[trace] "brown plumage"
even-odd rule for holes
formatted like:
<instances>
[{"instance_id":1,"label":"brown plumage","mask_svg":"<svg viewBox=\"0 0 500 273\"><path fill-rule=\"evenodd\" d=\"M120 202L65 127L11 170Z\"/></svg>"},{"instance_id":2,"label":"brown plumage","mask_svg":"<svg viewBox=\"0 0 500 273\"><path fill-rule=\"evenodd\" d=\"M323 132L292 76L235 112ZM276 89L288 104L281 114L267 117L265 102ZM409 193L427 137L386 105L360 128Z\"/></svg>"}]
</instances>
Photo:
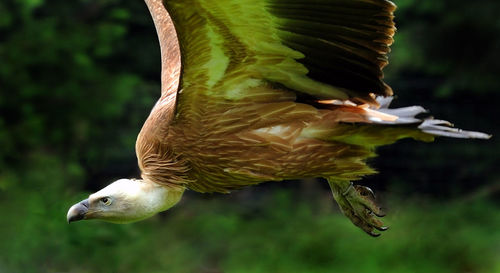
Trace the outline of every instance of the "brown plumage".
<instances>
[{"instance_id":1,"label":"brown plumage","mask_svg":"<svg viewBox=\"0 0 500 273\"><path fill-rule=\"evenodd\" d=\"M136 150L143 181L182 191L184 187L199 192L228 192L235 189L264 182L313 177L326 177L343 213L366 232L375 235L374 229L385 230L381 223L371 212L381 216L380 209L375 205L369 189L361 186L352 186L351 182L374 172L364 161L374 155L374 148L407 137L431 142L434 135L470 138L488 138L485 134L450 128L448 122L437 120L420 120L414 117L426 110L417 106L395 109L388 108L391 99L381 97L393 95L391 88L383 82L382 68L388 63L387 56L395 31L393 19L394 4L386 0L206 0L145 0L154 20L160 42L162 62L161 97L152 110L137 139Z\"/></svg>"},{"instance_id":2,"label":"brown plumage","mask_svg":"<svg viewBox=\"0 0 500 273\"><path fill-rule=\"evenodd\" d=\"M348 55L339 59L346 59L351 55L360 58L352 61L352 68L356 65L371 72L360 76L375 84L370 88L358 90L348 88L349 84L340 87L345 93L340 99L349 97L354 102L349 105L336 105L329 102L321 103L317 100L322 96L299 98L303 94L285 86L274 85L274 80L246 88L242 97L237 100L225 98L226 82L263 77L246 70L247 66L255 63L256 58L238 38L224 23L225 15L220 9L227 5L242 3L233 10L244 8L245 1L174 1L146 0L156 26L160 42L162 55L162 96L153 109L138 138L136 148L143 179L170 186L184 186L199 192L223 192L266 181L314 177L354 180L374 172L362 161L372 155L372 147L393 142L402 137L411 137L432 140L432 136L427 136L416 130L398 127L356 125L351 123L377 123L369 118L376 113L366 112L366 102L373 106L377 106L375 95L392 95L392 90L383 82L381 69L387 64L387 56L395 29L392 19L395 6L386 0L358 1L317 1L317 8L334 9L337 5L345 8L345 18L329 15L328 21L345 36L334 37L340 33L327 34L335 39L363 45L359 52L347 42L342 44ZM206 68L202 68L200 61L209 62L210 42L203 39L203 31L210 29L209 24L214 24L227 41L222 46L230 49L230 60L223 78L212 87L214 95L206 96L207 89ZM315 5L306 1L270 1L265 3L271 12L290 11L283 18L298 18L296 24L312 18L300 12L301 4ZM180 55L178 37L166 8L179 17L177 25L185 57L184 66L195 66L183 76L190 79L189 86L183 88L176 105L176 97L180 74ZM298 31L288 35L307 35L327 28L319 24L305 27L297 26ZM284 57L277 54L264 59L268 70L283 61ZM354 137L374 139L365 143L347 140ZM317 67L329 65L325 72L344 68L322 63ZM372 12L359 9L366 7L372 8ZM335 94L328 99L339 99ZM353 19L365 19L359 23ZM196 52L188 52L194 47ZM306 62L307 58L297 59ZM325 47L331 42L325 41Z\"/></svg>"}]
</instances>

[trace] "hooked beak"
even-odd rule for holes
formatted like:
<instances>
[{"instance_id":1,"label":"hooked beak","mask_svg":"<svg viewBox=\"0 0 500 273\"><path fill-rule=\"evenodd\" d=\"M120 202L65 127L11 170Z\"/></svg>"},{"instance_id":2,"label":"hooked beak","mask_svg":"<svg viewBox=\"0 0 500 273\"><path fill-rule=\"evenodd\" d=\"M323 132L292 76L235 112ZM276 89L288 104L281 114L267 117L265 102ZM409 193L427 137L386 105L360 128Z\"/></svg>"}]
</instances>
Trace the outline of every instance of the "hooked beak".
<instances>
[{"instance_id":1,"label":"hooked beak","mask_svg":"<svg viewBox=\"0 0 500 273\"><path fill-rule=\"evenodd\" d=\"M68 223L70 223L76 221L82 220L84 219L89 207L89 201L90 200L86 199L72 206L69 210L67 214L67 219Z\"/></svg>"}]
</instances>

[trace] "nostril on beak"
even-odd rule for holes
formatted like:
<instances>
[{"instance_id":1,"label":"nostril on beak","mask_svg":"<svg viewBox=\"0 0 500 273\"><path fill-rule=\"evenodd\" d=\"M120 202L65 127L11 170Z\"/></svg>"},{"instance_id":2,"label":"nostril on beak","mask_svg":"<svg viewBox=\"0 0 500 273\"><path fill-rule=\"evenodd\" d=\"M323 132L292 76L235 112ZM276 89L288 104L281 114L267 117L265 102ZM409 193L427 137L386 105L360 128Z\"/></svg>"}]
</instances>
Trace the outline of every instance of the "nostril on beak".
<instances>
[{"instance_id":1,"label":"nostril on beak","mask_svg":"<svg viewBox=\"0 0 500 273\"><path fill-rule=\"evenodd\" d=\"M89 200L87 199L83 200L79 203L88 209L89 205Z\"/></svg>"}]
</instances>

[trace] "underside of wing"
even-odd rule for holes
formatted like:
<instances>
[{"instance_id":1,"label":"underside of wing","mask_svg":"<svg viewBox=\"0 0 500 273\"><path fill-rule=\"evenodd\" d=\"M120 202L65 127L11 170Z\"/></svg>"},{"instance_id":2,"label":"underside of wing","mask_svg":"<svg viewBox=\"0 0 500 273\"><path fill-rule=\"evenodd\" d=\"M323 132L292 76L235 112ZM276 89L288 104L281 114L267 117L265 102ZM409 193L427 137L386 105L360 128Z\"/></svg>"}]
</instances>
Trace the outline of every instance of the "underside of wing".
<instances>
[{"instance_id":1,"label":"underside of wing","mask_svg":"<svg viewBox=\"0 0 500 273\"><path fill-rule=\"evenodd\" d=\"M394 32L393 13L395 7L391 2L384 0L165 0L164 4L172 17L180 43L183 69L181 79L182 92L204 92L210 94L222 95L228 99L237 99L247 96L248 88L264 82L294 91L300 96L318 99L350 99L354 101L375 103L374 95L392 95L392 89L382 81L383 76L382 69L387 63L387 56Z\"/></svg>"}]
</instances>

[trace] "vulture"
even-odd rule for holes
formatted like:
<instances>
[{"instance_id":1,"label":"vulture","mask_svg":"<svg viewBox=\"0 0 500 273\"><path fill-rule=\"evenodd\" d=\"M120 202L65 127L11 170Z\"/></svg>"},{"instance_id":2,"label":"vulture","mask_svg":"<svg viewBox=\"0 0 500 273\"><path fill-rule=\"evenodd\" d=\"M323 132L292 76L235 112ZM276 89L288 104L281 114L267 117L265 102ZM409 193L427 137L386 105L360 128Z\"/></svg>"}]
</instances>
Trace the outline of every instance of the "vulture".
<instances>
[{"instance_id":1,"label":"vulture","mask_svg":"<svg viewBox=\"0 0 500 273\"><path fill-rule=\"evenodd\" d=\"M161 95L139 133L135 146L141 179L120 179L71 207L67 214L68 222L87 219L98 219L115 223L129 223L150 217L175 205L187 189L202 193L228 193L234 190L268 181L279 181L318 177L327 181L342 213L366 233L378 237L386 228L380 219L384 214L376 203L373 192L367 187L352 184L365 176L376 172L365 163L372 156L376 147L393 143L402 138L431 141L437 136L486 139L491 136L483 133L456 129L448 121L419 117L427 111L421 106L389 108L394 92L384 81L382 69L388 64L388 55L395 31L394 16L395 5L387 0L145 0L155 25L161 50Z\"/></svg>"}]
</instances>

